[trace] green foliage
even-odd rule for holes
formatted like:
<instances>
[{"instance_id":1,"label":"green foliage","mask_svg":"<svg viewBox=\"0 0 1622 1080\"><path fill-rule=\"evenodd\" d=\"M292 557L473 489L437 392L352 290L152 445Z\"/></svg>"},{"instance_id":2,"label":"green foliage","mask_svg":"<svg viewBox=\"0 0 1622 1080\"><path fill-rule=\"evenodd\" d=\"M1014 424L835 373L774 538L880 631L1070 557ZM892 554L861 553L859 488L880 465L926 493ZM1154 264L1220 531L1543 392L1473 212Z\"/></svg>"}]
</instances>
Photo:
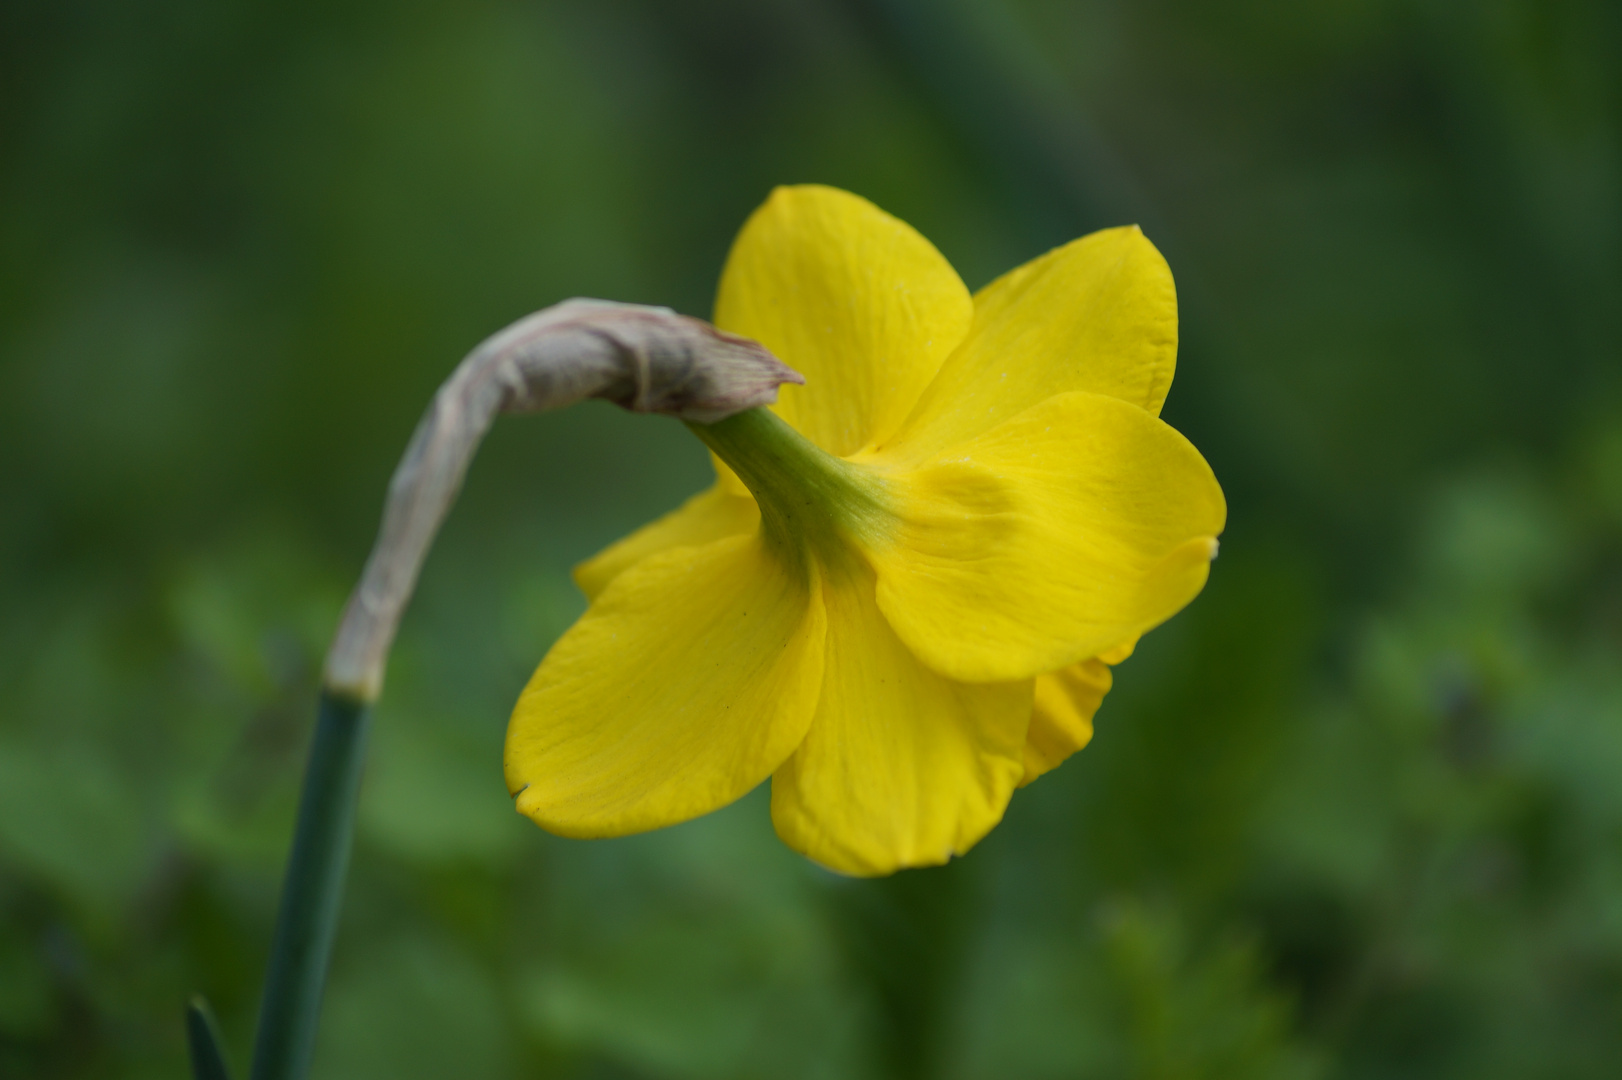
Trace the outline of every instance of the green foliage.
<instances>
[{"instance_id":1,"label":"green foliage","mask_svg":"<svg viewBox=\"0 0 1622 1080\"><path fill-rule=\"evenodd\" d=\"M388 474L432 388L469 346L513 317L575 294L706 309L731 234L773 182L823 180L866 194L931 236L975 284L1085 229L1139 219L1172 261L1183 302L1185 344L1167 416L1208 454L1230 497L1233 521L1207 592L1119 668L1092 747L1017 796L1004 825L960 863L875 883L834 879L777 844L761 792L710 818L650 836L581 844L543 836L511 811L498 768L505 713L546 646L583 608L567 567L704 484L705 454L678 425L594 408L498 425L426 570L377 710L356 855L315 1070L319 1077L1290 1078L1609 1077L1622 1053L1622 395L1614 344L1622 338L1622 16L1601 0L1472 4L911 0L268 5L81 2L0 7L0 956L0 1076L185 1076L184 1005L198 991L218 1010L231 1066L246 1064L322 651L370 541Z\"/></svg>"}]
</instances>

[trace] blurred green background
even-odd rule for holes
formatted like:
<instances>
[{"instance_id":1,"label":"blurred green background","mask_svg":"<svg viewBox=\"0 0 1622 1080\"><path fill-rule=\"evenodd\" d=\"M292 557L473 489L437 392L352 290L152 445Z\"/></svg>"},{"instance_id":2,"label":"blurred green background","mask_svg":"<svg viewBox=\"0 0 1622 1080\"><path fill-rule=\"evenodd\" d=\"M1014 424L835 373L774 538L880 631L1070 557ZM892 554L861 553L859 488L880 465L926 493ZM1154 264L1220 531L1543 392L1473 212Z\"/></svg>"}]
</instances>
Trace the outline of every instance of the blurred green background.
<instances>
[{"instance_id":1,"label":"blurred green background","mask_svg":"<svg viewBox=\"0 0 1622 1080\"><path fill-rule=\"evenodd\" d=\"M1091 749L1017 796L1002 827L951 867L861 883L822 873L776 843L762 791L707 819L653 835L587 844L550 838L513 814L498 769L506 711L549 642L582 610L568 567L706 483L706 456L679 424L596 407L498 424L428 565L378 713L354 868L315 1071L319 1078L1580 1078L1617 1076L1622 1032L1622 7L1606 0L1234 0L541 0L261 2L5 0L0 16L0 1067L4 1077L184 1077L181 1006L197 990L215 1002L239 1068L245 1065L321 653L372 538L389 472L434 387L469 346L515 317L574 294L663 304L704 315L731 235L774 183L818 180L862 193L932 237L973 286L1085 230L1137 220L1167 255L1180 284L1184 345L1167 415L1210 459L1231 500L1231 524L1207 592L1120 668Z\"/></svg>"}]
</instances>

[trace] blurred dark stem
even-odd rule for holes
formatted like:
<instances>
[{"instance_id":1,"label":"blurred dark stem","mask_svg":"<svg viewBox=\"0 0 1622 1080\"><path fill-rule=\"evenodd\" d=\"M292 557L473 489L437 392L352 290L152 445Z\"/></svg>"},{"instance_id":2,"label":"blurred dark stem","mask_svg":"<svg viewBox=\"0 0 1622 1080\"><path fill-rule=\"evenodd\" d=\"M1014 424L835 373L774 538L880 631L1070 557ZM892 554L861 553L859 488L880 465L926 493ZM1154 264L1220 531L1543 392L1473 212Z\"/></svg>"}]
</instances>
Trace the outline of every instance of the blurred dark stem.
<instances>
[{"instance_id":1,"label":"blurred dark stem","mask_svg":"<svg viewBox=\"0 0 1622 1080\"><path fill-rule=\"evenodd\" d=\"M976 876L972 864L956 859L945 866L905 871L884 879L834 881L828 889L832 919L850 971L874 996L876 1028L873 1034L888 1075L901 1080L924 1080L944 1073L942 1055L948 1042L950 1004L956 999L976 913Z\"/></svg>"},{"instance_id":2,"label":"blurred dark stem","mask_svg":"<svg viewBox=\"0 0 1622 1080\"><path fill-rule=\"evenodd\" d=\"M230 1072L224 1058L222 1044L212 1012L206 1000L199 996L192 999L187 1005L186 1016L187 1038L194 1080L230 1080Z\"/></svg>"},{"instance_id":3,"label":"blurred dark stem","mask_svg":"<svg viewBox=\"0 0 1622 1080\"><path fill-rule=\"evenodd\" d=\"M286 871L257 1032L251 1075L252 1080L298 1080L307 1074L312 1055L326 972L333 944L351 850L370 706L324 691L302 791L293 846Z\"/></svg>"}]
</instances>

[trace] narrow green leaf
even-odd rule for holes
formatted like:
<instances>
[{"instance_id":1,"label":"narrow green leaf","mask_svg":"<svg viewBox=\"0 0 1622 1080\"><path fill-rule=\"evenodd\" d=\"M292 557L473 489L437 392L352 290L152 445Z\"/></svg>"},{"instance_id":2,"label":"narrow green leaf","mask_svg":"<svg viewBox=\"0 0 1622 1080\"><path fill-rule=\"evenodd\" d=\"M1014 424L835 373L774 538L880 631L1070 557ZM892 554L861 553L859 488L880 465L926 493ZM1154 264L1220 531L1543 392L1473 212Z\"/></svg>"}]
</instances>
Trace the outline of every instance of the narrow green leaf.
<instances>
[{"instance_id":1,"label":"narrow green leaf","mask_svg":"<svg viewBox=\"0 0 1622 1080\"><path fill-rule=\"evenodd\" d=\"M216 1021L207 1002L202 996L194 996L187 1005L186 1014L187 1036L194 1080L230 1080L230 1072L226 1063Z\"/></svg>"}]
</instances>

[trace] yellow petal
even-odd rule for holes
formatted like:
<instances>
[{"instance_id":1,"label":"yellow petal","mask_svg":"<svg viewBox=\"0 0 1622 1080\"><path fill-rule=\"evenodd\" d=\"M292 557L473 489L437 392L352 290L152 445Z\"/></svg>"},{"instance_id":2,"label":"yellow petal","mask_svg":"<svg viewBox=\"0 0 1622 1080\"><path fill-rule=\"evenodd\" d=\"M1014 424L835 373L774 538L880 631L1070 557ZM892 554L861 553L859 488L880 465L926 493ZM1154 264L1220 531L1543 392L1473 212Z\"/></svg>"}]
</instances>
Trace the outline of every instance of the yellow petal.
<instances>
[{"instance_id":1,"label":"yellow petal","mask_svg":"<svg viewBox=\"0 0 1622 1080\"><path fill-rule=\"evenodd\" d=\"M815 718L804 742L772 778L772 814L779 836L790 846L829 868L855 875L881 875L905 867L939 864L966 851L999 821L1023 769L1021 755L1031 708L1031 682L972 685L950 681L923 667L899 640L873 602L871 576L863 570L838 586L825 588L829 627L824 680Z\"/></svg>"},{"instance_id":2,"label":"yellow petal","mask_svg":"<svg viewBox=\"0 0 1622 1080\"><path fill-rule=\"evenodd\" d=\"M1124 642L1112 648L1102 651L1097 658L1109 665L1116 665L1121 663L1132 655L1140 635L1135 635Z\"/></svg>"},{"instance_id":3,"label":"yellow petal","mask_svg":"<svg viewBox=\"0 0 1622 1080\"><path fill-rule=\"evenodd\" d=\"M1112 685L1112 672L1102 659L1092 658L1058 671L1040 676L1035 680L1034 704L1024 752L1024 773L1019 786L1025 785L1058 765L1089 742L1093 734L1093 717Z\"/></svg>"},{"instance_id":4,"label":"yellow petal","mask_svg":"<svg viewBox=\"0 0 1622 1080\"><path fill-rule=\"evenodd\" d=\"M1169 618L1203 588L1225 517L1224 498L1206 462L1186 439L1152 415L1117 398L1087 393L1060 394L912 471L892 474L890 488L899 519L888 541L869 543L865 551L878 573L877 601L899 636L926 664L948 676L969 681L999 681L1035 677L1115 647Z\"/></svg>"},{"instance_id":5,"label":"yellow petal","mask_svg":"<svg viewBox=\"0 0 1622 1080\"><path fill-rule=\"evenodd\" d=\"M1059 392L1087 391L1117 397L1158 415L1174 373L1178 334L1175 285L1163 257L1135 226L1099 231L1059 248L1002 276L974 296L974 324L966 339L946 362L893 443L914 460L972 437Z\"/></svg>"},{"instance_id":6,"label":"yellow petal","mask_svg":"<svg viewBox=\"0 0 1622 1080\"><path fill-rule=\"evenodd\" d=\"M689 499L682 506L616 542L576 567L573 572L574 580L588 598L594 600L620 573L651 555L674 547L703 545L725 537L753 531L759 522L759 509L752 497L731 494L719 479L715 486Z\"/></svg>"},{"instance_id":7,"label":"yellow petal","mask_svg":"<svg viewBox=\"0 0 1622 1080\"><path fill-rule=\"evenodd\" d=\"M945 258L914 229L859 197L833 188L814 186L779 187L748 220L733 246L720 284L715 321L720 328L756 339L806 378L805 386L782 386L775 411L820 447L837 455L848 455L892 433L916 403L918 396L969 328L974 301Z\"/></svg>"},{"instance_id":8,"label":"yellow petal","mask_svg":"<svg viewBox=\"0 0 1622 1080\"><path fill-rule=\"evenodd\" d=\"M622 835L684 821L730 803L763 781L798 746L812 718L822 674L825 619L816 572L790 574L754 531L699 547L681 547L651 556L619 575L545 658L516 705L506 738L505 775L518 809L552 832L575 837Z\"/></svg>"}]
</instances>

